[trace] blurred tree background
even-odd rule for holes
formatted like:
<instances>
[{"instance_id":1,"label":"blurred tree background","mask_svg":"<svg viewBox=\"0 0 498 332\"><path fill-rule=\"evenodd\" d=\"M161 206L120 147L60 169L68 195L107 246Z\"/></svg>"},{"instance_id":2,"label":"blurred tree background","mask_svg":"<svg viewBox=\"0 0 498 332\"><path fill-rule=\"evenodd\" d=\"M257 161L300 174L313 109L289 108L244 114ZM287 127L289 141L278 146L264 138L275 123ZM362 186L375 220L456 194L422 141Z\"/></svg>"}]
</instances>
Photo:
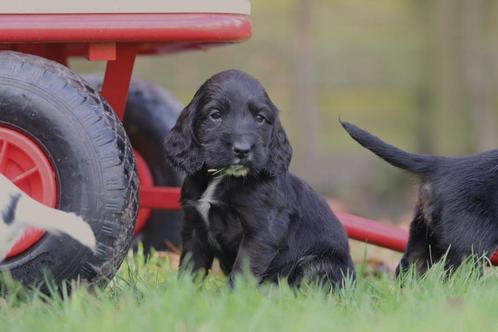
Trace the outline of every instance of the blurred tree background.
<instances>
[{"instance_id":1,"label":"blurred tree background","mask_svg":"<svg viewBox=\"0 0 498 332\"><path fill-rule=\"evenodd\" d=\"M339 117L357 124L397 146L410 151L451 155L467 154L498 146L498 106L497 102L498 60L498 2L490 0L382 0L372 1L350 0L252 0L253 38L245 43L213 49L207 52L181 53L159 57L140 57L137 62L134 75L157 83L171 91L186 105L197 89L210 75L227 68L238 68L250 73L261 81L278 107L295 150L292 170L320 191L337 199L344 208L361 215L395 221L408 221L413 206L416 181L407 174L388 165L360 147L347 136L338 123ZM79 73L103 70L103 65L75 59L72 64Z\"/></svg>"}]
</instances>

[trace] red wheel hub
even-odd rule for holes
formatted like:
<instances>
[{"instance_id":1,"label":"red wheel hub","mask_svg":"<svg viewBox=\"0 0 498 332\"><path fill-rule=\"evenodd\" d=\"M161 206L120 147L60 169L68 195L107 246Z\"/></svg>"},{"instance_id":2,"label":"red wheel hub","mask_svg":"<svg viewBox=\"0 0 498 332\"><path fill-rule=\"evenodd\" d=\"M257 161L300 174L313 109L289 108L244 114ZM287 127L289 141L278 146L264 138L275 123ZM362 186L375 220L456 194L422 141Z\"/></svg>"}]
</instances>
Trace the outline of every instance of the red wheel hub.
<instances>
[{"instance_id":1,"label":"red wheel hub","mask_svg":"<svg viewBox=\"0 0 498 332\"><path fill-rule=\"evenodd\" d=\"M58 194L56 176L52 165L44 150L29 136L19 131L0 125L0 172L8 178L22 190L36 200L50 207L56 207ZM22 253L38 242L44 234L44 231L38 229L30 228L25 231L21 239L17 242L8 254L6 258L11 258Z\"/></svg>"},{"instance_id":2,"label":"red wheel hub","mask_svg":"<svg viewBox=\"0 0 498 332\"><path fill-rule=\"evenodd\" d=\"M138 177L140 181L140 188L152 187L154 186L154 182L152 174L148 165L144 158L140 154L137 150L134 150L135 157L137 169ZM144 228L152 212L151 208L140 207L138 213L137 220L134 233L136 235Z\"/></svg>"}]
</instances>

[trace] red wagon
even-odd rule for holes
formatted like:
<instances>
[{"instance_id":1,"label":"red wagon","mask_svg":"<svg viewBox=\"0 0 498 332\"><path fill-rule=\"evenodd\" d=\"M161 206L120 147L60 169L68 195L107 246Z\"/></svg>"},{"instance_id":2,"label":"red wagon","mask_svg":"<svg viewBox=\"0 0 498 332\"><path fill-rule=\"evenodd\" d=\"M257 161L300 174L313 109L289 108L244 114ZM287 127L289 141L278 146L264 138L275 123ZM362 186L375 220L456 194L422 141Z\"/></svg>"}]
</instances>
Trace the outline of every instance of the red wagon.
<instances>
[{"instance_id":1,"label":"red wagon","mask_svg":"<svg viewBox=\"0 0 498 332\"><path fill-rule=\"evenodd\" d=\"M158 151L149 151L147 146L160 145L159 138L149 133L168 131L161 112L146 113L139 105L128 111L127 99L134 62L137 55L169 53L193 49L202 49L247 40L251 35L249 0L122 1L118 2L91 0L78 3L56 0L21 0L0 2L0 117L0 171L34 198L50 206L78 213L90 222L98 238L98 250L94 255L68 239L45 234L39 230L30 229L12 250L0 269L8 269L16 279L29 284L43 279L42 270L47 269L58 281L79 277L99 284L112 277L128 251L134 234L150 219L152 209L179 209L179 189L158 180L157 165ZM352 238L400 251L404 250L407 238L405 231L346 214L338 214ZM107 61L105 76L92 85L67 67L69 57L84 56L91 61ZM146 84L139 85L138 92L164 101L166 107L175 108L175 104Z\"/></svg>"}]
</instances>

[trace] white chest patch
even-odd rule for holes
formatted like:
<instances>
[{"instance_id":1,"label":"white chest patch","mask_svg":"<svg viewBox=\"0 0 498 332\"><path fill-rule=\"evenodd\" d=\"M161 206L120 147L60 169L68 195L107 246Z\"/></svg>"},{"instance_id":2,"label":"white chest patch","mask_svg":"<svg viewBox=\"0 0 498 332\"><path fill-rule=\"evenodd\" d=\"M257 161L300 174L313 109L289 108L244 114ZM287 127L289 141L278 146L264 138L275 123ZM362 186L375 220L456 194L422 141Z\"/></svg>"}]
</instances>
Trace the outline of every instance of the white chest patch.
<instances>
[{"instance_id":1,"label":"white chest patch","mask_svg":"<svg viewBox=\"0 0 498 332\"><path fill-rule=\"evenodd\" d=\"M205 191L201 197L196 203L196 207L198 211L201 215L206 225L209 226L209 211L211 207L211 204L215 204L216 200L214 199L214 195L217 187L222 180L224 176L220 176L215 178L210 182Z\"/></svg>"}]
</instances>

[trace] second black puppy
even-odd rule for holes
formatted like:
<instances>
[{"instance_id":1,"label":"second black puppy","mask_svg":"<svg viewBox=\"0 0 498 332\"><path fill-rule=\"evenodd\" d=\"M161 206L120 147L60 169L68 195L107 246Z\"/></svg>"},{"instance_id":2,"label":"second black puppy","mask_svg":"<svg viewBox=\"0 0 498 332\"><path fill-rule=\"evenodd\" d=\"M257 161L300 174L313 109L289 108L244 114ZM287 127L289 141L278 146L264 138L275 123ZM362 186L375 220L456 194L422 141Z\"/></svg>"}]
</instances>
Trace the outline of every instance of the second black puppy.
<instances>
[{"instance_id":1,"label":"second black puppy","mask_svg":"<svg viewBox=\"0 0 498 332\"><path fill-rule=\"evenodd\" d=\"M411 264L415 264L419 273L424 273L433 263L445 258L448 270L458 267L467 256L474 255L480 256L492 254L498 247L498 149L474 155L461 157L449 157L415 154L406 152L384 142L354 125L344 122L343 127L357 142L394 166L407 170L420 176L422 180L414 218L411 224L408 246L396 272L404 270Z\"/></svg>"},{"instance_id":2,"label":"second black puppy","mask_svg":"<svg viewBox=\"0 0 498 332\"><path fill-rule=\"evenodd\" d=\"M354 278L354 267L350 256L348 243L345 231L324 200L311 187L287 171L293 153L278 117L278 111L259 82L247 74L233 69L214 75L199 88L190 104L184 109L166 141L166 148L168 159L187 174L182 190L181 201L185 216L182 235L183 245L180 266L184 269L189 266L195 271L210 269L214 258L218 258L222 269L227 274L233 274L241 271L243 263L247 261L251 271L260 282L267 281L277 282L281 278L286 277L290 285L297 285L306 277L340 286L348 275Z\"/></svg>"}]
</instances>

